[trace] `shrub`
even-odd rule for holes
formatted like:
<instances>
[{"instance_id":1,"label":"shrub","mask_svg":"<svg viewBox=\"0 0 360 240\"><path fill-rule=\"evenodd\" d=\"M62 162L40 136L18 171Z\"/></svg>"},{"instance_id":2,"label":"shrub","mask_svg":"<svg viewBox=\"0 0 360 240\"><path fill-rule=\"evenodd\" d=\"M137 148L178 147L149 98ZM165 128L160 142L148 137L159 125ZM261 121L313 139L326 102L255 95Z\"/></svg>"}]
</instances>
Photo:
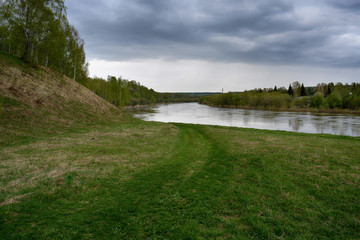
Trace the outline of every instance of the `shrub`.
<instances>
[{"instance_id":1,"label":"shrub","mask_svg":"<svg viewBox=\"0 0 360 240\"><path fill-rule=\"evenodd\" d=\"M328 103L329 108L333 109L334 108L341 108L342 106L342 100L340 94L338 92L334 92L332 93L326 97L327 105Z\"/></svg>"},{"instance_id":2,"label":"shrub","mask_svg":"<svg viewBox=\"0 0 360 240\"><path fill-rule=\"evenodd\" d=\"M354 110L356 110L360 108L360 96L356 96L353 94L351 95L350 95L344 98L343 103L343 107L346 108Z\"/></svg>"},{"instance_id":3,"label":"shrub","mask_svg":"<svg viewBox=\"0 0 360 240\"><path fill-rule=\"evenodd\" d=\"M299 108L307 108L309 107L311 102L310 97L299 97L301 98L297 98L294 102L295 106Z\"/></svg>"},{"instance_id":4,"label":"shrub","mask_svg":"<svg viewBox=\"0 0 360 240\"><path fill-rule=\"evenodd\" d=\"M252 94L254 95L251 95L249 99L249 103L248 104L253 107L259 106L261 101L259 96L256 94Z\"/></svg>"},{"instance_id":5,"label":"shrub","mask_svg":"<svg viewBox=\"0 0 360 240\"><path fill-rule=\"evenodd\" d=\"M322 93L321 92L317 92L311 97L311 101L310 106L312 107L319 108L323 106L324 102L324 98Z\"/></svg>"}]
</instances>

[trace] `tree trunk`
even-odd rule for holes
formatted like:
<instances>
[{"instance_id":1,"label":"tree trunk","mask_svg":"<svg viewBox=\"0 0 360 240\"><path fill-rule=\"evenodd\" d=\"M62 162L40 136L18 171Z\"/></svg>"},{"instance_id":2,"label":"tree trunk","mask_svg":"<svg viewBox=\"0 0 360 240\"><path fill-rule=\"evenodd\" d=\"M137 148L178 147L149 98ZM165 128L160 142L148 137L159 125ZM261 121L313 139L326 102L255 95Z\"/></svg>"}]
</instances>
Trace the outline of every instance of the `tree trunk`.
<instances>
[{"instance_id":1,"label":"tree trunk","mask_svg":"<svg viewBox=\"0 0 360 240\"><path fill-rule=\"evenodd\" d=\"M119 105L121 105L121 83L120 85L120 93L119 91L120 95L120 98L119 96L120 99L119 98L120 103Z\"/></svg>"},{"instance_id":2,"label":"tree trunk","mask_svg":"<svg viewBox=\"0 0 360 240\"><path fill-rule=\"evenodd\" d=\"M26 41L25 46L25 48L21 58L22 60L26 60L26 58L28 54L31 42L30 41L30 31L28 27L30 25L28 25L30 21L29 20L29 10L27 7L25 10L26 19L25 17L25 26L24 33Z\"/></svg>"},{"instance_id":3,"label":"tree trunk","mask_svg":"<svg viewBox=\"0 0 360 240\"><path fill-rule=\"evenodd\" d=\"M24 52L21 58L22 60L26 60L26 58L28 54L30 46L30 43L27 39L25 46Z\"/></svg>"},{"instance_id":4,"label":"tree trunk","mask_svg":"<svg viewBox=\"0 0 360 240\"><path fill-rule=\"evenodd\" d=\"M31 45L31 46L30 58L30 62L33 62L33 54L34 56L33 52L34 54L33 45Z\"/></svg>"}]
</instances>

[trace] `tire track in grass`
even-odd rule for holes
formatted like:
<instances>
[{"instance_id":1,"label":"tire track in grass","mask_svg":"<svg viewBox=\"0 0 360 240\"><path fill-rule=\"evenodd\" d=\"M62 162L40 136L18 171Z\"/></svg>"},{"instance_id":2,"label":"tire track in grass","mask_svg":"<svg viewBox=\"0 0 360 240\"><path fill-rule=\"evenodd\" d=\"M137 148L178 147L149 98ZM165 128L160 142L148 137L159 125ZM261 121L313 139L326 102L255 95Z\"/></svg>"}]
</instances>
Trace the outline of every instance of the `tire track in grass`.
<instances>
[{"instance_id":1,"label":"tire track in grass","mask_svg":"<svg viewBox=\"0 0 360 240\"><path fill-rule=\"evenodd\" d=\"M9 228L6 235L11 239L19 237L30 236L37 238L45 238L56 239L60 237L66 239L91 236L98 238L117 238L137 239L141 237L156 236L160 233L166 233L172 229L170 225L164 224L164 219L169 223L173 222L171 212L176 208L181 197L176 189L178 184L182 181L187 172L187 167L192 164L193 159L203 160L198 153L204 154L207 150L202 148L202 142L194 130L186 128L181 128L178 137L178 143L175 151L168 159L154 159L154 165L134 175L132 179L124 183L118 183L116 176L110 176L98 178L96 183L99 187L93 191L82 192L78 189L70 188L60 195L49 196L54 200L48 199L49 195L40 193L36 196L36 203L23 203L16 206L24 219L15 219L14 223L21 220L23 230L13 231ZM29 224L25 218L26 214L33 215L34 229ZM89 201L85 209L80 207L82 201ZM42 232L39 224L43 225L49 232Z\"/></svg>"},{"instance_id":2,"label":"tire track in grass","mask_svg":"<svg viewBox=\"0 0 360 240\"><path fill-rule=\"evenodd\" d=\"M107 206L101 206L97 218L115 224L100 226L98 233L116 233L123 238L146 238L195 239L200 236L205 238L226 236L226 232L222 229L221 222L218 216L222 211L222 194L228 189L228 179L231 175L232 164L234 159L215 144L209 141L200 125L173 124L180 129L179 150L170 158L164 160L161 164L137 174L133 179L122 187L115 189L108 185L105 189L113 189L106 193L113 196L112 202Z\"/></svg>"},{"instance_id":3,"label":"tire track in grass","mask_svg":"<svg viewBox=\"0 0 360 240\"><path fill-rule=\"evenodd\" d=\"M47 199L49 195L39 195L33 205L25 203L18 206L18 212L33 214L34 228L30 227L31 222L24 222L23 229L16 232L12 232L9 238L19 238L30 236L35 238L64 239L92 238L99 239L187 239L229 237L229 230L227 226L223 226L220 217L224 210L222 204L222 195L228 190L228 180L232 173L233 158L225 153L221 148L207 137L205 128L199 125L173 124L179 129L178 140L176 150L168 159L154 159L155 164L137 173L127 182L118 182L116 176L110 175L97 180L98 188L90 191L72 188L58 195L52 196L53 200ZM87 201L88 203L82 206L82 201ZM40 229L46 229L45 233ZM41 214L36 212L41 210Z\"/></svg>"},{"instance_id":4,"label":"tire track in grass","mask_svg":"<svg viewBox=\"0 0 360 240\"><path fill-rule=\"evenodd\" d=\"M91 233L96 238L119 238L127 239L152 238L156 237L165 238L183 238L194 234L192 225L197 226L197 223L194 225L187 212L193 208L193 204L184 197L184 187L189 178L189 171L201 169L202 164L206 162L210 146L196 129L185 126L178 126L179 130L178 141L175 152L168 158L154 161L156 164L134 175L129 181L118 185L112 181L112 177L110 176L101 180L101 188L82 198L87 198L96 197L97 201L92 203L91 213L88 217L91 221L85 218L77 219L77 227L82 226L89 230L85 230L84 235ZM190 190L194 189L190 186Z\"/></svg>"}]
</instances>

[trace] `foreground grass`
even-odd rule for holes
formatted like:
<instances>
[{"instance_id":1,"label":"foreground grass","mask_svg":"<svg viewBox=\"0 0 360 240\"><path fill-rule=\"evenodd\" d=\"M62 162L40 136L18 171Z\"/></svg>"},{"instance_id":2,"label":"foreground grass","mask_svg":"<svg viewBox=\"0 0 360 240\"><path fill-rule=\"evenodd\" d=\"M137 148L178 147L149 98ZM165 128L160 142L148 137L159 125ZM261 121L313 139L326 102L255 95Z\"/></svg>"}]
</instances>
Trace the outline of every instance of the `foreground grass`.
<instances>
[{"instance_id":1,"label":"foreground grass","mask_svg":"<svg viewBox=\"0 0 360 240\"><path fill-rule=\"evenodd\" d=\"M131 119L119 123L94 126L77 131L69 131L25 141L13 145L6 143L0 148L0 239L210 239L360 239L360 142L358 138L323 135L319 135L195 125L154 123Z\"/></svg>"}]
</instances>

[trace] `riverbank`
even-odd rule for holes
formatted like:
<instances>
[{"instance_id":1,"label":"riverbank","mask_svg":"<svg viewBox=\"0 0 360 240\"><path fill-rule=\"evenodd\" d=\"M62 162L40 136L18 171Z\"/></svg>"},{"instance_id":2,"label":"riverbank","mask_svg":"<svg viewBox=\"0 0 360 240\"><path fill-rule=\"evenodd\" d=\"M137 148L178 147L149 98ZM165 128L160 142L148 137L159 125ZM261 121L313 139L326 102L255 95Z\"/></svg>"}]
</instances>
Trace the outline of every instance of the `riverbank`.
<instances>
[{"instance_id":1,"label":"riverbank","mask_svg":"<svg viewBox=\"0 0 360 240\"><path fill-rule=\"evenodd\" d=\"M235 109L257 110L271 111L288 112L304 112L319 113L340 114L345 114L360 115L360 110L356 111L357 110L343 109L328 109L308 108L286 108L266 107L259 106L257 107L245 106L225 105L217 105L205 103L198 103L201 104L206 105L212 107L224 108Z\"/></svg>"},{"instance_id":2,"label":"riverbank","mask_svg":"<svg viewBox=\"0 0 360 240\"><path fill-rule=\"evenodd\" d=\"M360 115L341 114L289 112L287 111L280 112L276 111L250 110L227 108L222 108L212 107L196 103L182 103L180 104L163 104L152 107L145 108L144 111L136 111L132 110L131 112L136 117L147 121L170 122L177 122L193 124L215 125L224 126L246 128L252 128L272 130L279 130L308 133L321 133L339 135L356 136L360 136Z\"/></svg>"},{"instance_id":3,"label":"riverbank","mask_svg":"<svg viewBox=\"0 0 360 240\"><path fill-rule=\"evenodd\" d=\"M179 99L181 100L172 101L160 102L148 104L128 105L123 106L123 109L128 110L137 109L146 108L144 107L149 107L161 104L169 104L186 103L193 103L198 102L197 100L189 99Z\"/></svg>"},{"instance_id":4,"label":"riverbank","mask_svg":"<svg viewBox=\"0 0 360 240\"><path fill-rule=\"evenodd\" d=\"M360 228L359 180L358 174L359 168L360 143L358 138L351 137L296 133L199 125L146 122L124 116L122 121L68 130L57 134L51 133L32 140L22 141L0 147L1 171L0 235L2 239L31 238L73 238L108 239L113 237L130 239L159 238L179 239L216 238L307 239L311 238L332 239L356 239Z\"/></svg>"}]
</instances>

